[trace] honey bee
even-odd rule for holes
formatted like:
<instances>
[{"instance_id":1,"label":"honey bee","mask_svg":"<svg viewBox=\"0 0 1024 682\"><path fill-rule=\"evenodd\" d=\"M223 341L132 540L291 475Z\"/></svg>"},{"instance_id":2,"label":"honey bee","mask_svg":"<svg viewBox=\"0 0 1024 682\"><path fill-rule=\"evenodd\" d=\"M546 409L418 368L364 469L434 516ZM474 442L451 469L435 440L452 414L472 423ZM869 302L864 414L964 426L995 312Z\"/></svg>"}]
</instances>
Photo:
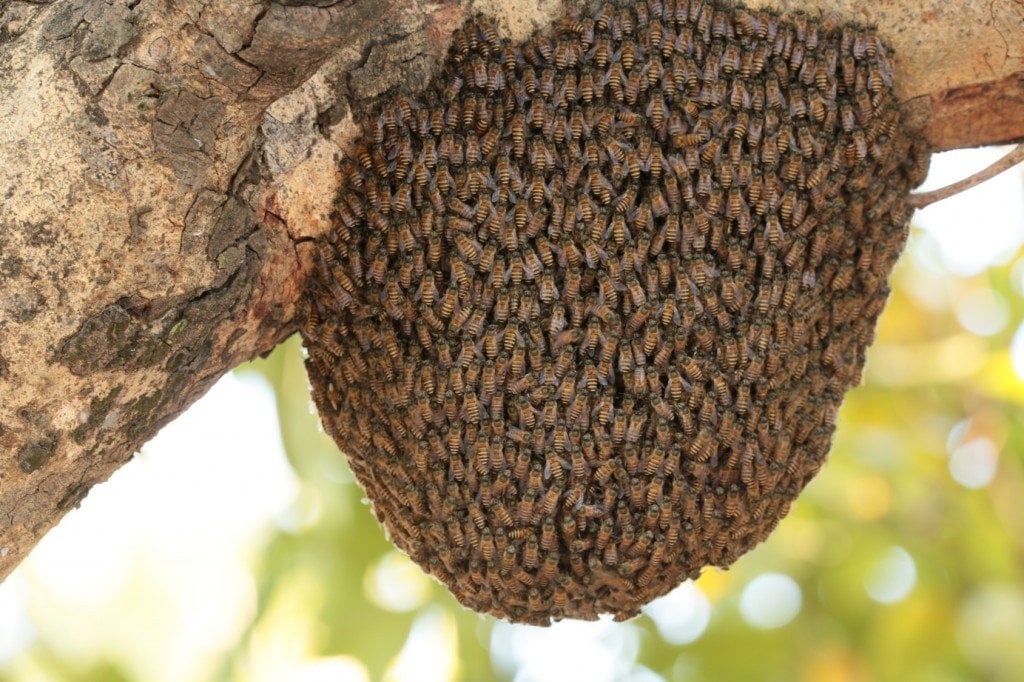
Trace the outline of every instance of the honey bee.
<instances>
[{"instance_id":1,"label":"honey bee","mask_svg":"<svg viewBox=\"0 0 1024 682\"><path fill-rule=\"evenodd\" d=\"M551 518L557 505L559 499L561 496L562 490L558 485L549 487L544 496L540 506L540 512L544 517ZM527 519L532 522L534 518L533 509L531 503L530 515Z\"/></svg>"}]
</instances>

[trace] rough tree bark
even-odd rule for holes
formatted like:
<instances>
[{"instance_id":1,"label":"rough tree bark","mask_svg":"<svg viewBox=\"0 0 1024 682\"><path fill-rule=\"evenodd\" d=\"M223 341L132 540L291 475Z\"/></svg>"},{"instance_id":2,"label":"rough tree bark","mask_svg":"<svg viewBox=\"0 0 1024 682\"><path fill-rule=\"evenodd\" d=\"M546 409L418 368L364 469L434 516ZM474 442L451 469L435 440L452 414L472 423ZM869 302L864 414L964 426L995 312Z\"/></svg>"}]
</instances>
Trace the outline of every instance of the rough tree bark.
<instances>
[{"instance_id":1,"label":"rough tree bark","mask_svg":"<svg viewBox=\"0 0 1024 682\"><path fill-rule=\"evenodd\" d=\"M0 580L16 566L49 528L227 370L272 348L297 329L298 302L311 259L309 240L327 229L338 160L355 132L354 115L391 87L415 87L433 74L454 28L474 10L494 14L512 37L522 37L559 13L559 0L416 2L392 0L177 0L0 0ZM1024 4L1019 0L965 2L748 0L748 5L811 9L879 26L879 33L896 48L899 93L909 117L938 150L1024 140Z\"/></svg>"}]
</instances>

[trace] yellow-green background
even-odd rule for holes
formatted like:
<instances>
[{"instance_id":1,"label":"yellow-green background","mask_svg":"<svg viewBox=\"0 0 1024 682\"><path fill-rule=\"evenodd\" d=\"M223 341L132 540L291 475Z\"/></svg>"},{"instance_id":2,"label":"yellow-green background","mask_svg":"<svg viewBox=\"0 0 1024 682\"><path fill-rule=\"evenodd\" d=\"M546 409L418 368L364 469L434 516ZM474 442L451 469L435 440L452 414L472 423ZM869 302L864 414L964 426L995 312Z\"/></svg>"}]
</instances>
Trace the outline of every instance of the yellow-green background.
<instances>
[{"instance_id":1,"label":"yellow-green background","mask_svg":"<svg viewBox=\"0 0 1024 682\"><path fill-rule=\"evenodd\" d=\"M622 625L572 626L549 631L553 654L577 655L579 638L596 638L612 649L619 676L643 680L929 680L1024 680L1024 382L1012 365L1011 346L1024 318L1024 256L1021 251L975 275L960 276L944 267L936 240L916 229L892 280L893 293L869 356L864 385L848 394L828 462L772 537L726 572L708 571L695 585L711 606L710 622L695 641L676 645L665 640L649 615ZM387 542L332 442L318 429L309 401L299 344L294 338L269 356L238 371L263 375L273 386L285 452L301 483L299 503L316 506L315 522L270 531L251 562L256 588L255 611L214 664L195 680L334 679L339 670L352 669L373 680L401 676L397 662L415 624L453 664L439 676L462 680L515 679L524 652L539 652L537 630L508 628L463 610L440 586L426 579ZM119 660L117 643L93 655L66 652L59 641L40 628L27 648L0 664L0 680L147 680L137 664ZM753 578L767 572L787 574L801 587L801 610L790 623L769 630L752 626L739 610L741 592ZM980 449L998 453L994 478L977 489L963 486L951 474L950 458ZM896 562L906 583L907 556L912 561L911 586L889 604L873 599L867 587ZM324 661L321 676L271 666L279 649L281 657ZM428 679L427 671L411 671L403 679ZM588 663L561 659L558 670ZM173 608L154 595L153 608ZM982 231L985 224L963 225L963 230ZM81 622L81 628L105 627L97 622ZM528 671L544 670L536 659ZM396 587L398 602L388 599Z\"/></svg>"}]
</instances>

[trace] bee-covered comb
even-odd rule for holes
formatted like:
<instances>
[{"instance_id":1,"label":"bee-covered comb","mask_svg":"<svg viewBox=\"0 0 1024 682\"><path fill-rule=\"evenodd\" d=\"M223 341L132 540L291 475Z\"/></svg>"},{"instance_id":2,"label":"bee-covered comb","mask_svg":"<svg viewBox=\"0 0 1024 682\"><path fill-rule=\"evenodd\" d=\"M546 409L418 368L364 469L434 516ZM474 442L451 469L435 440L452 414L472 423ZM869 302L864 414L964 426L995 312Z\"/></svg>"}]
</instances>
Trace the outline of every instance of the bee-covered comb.
<instances>
[{"instance_id":1,"label":"bee-covered comb","mask_svg":"<svg viewBox=\"0 0 1024 682\"><path fill-rule=\"evenodd\" d=\"M345 160L333 231L321 241L304 333L313 392L325 426L344 452L394 543L439 580L466 606L513 621L544 624L560 618L628 617L706 566L727 566L767 536L826 458L843 394L859 382L867 348L889 292L887 280L907 237L908 191L923 179L928 150L903 129L894 95L891 55L870 29L704 1L611 3L571 16L520 45L502 40L487 19L472 20L456 33L443 71L416 97L398 97L376 109L351 157Z\"/></svg>"}]
</instances>

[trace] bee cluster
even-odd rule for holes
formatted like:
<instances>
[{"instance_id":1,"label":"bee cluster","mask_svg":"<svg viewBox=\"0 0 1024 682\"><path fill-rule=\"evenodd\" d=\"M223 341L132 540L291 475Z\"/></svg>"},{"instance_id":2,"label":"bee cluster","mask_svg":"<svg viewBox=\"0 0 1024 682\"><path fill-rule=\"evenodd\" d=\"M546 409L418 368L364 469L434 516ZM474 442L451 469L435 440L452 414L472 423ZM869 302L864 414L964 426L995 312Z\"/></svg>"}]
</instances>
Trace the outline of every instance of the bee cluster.
<instances>
[{"instance_id":1,"label":"bee cluster","mask_svg":"<svg viewBox=\"0 0 1024 682\"><path fill-rule=\"evenodd\" d=\"M314 395L326 428L341 446L395 544L441 581L468 607L516 621L542 624L564 617L592 619L607 611L624 618L708 565L726 566L767 536L826 457L843 392L858 383L875 322L888 296L887 278L906 241L907 192L922 179L925 150L902 130L891 88L893 69L885 48L870 30L698 0L612 2L569 17L520 46L501 40L488 20L474 19L456 33L444 70L417 98L397 97L376 110L354 155L344 162L333 232L321 242L304 334Z\"/></svg>"}]
</instances>

